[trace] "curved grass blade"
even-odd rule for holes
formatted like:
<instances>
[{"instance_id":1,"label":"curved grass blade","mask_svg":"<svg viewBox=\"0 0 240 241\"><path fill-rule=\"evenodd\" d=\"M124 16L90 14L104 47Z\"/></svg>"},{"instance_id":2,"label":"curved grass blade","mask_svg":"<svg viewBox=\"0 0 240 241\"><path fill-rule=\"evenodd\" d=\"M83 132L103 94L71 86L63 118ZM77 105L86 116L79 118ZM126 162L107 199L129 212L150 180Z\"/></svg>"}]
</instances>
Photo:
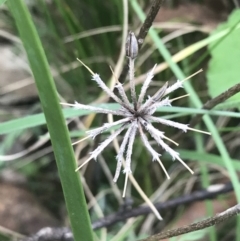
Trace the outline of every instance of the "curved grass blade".
<instances>
[{"instance_id":1,"label":"curved grass blade","mask_svg":"<svg viewBox=\"0 0 240 241\"><path fill-rule=\"evenodd\" d=\"M45 114L42 113L38 114L34 114L29 116L23 117L13 120L8 121L1 123L0 124L0 135L23 129L35 127L41 125L46 124L46 120L44 115ZM173 113L171 112L178 113L173 115L164 116L161 118L169 119L174 118L179 116L195 114L207 114L217 116L226 116L234 118L240 118L240 113L229 111L219 111L214 109L212 110L207 110L194 108L180 107L176 107L172 106L171 108L167 107L162 107L156 110L158 112ZM83 110L78 110L71 108L67 108L63 110L63 114L65 119L70 118L82 116L92 113L91 111ZM108 103L108 104L95 105L98 107L100 107L112 110L117 110L120 106L116 104L112 104Z\"/></svg>"}]
</instances>

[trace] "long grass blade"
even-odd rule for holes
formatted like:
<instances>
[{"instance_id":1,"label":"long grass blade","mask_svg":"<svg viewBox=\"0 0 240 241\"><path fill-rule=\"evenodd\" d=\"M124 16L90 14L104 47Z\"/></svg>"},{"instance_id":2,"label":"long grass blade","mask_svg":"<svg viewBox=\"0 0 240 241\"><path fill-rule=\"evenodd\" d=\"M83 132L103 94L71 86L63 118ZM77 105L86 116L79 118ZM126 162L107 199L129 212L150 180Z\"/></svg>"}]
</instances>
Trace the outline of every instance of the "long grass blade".
<instances>
[{"instance_id":1,"label":"long grass blade","mask_svg":"<svg viewBox=\"0 0 240 241\"><path fill-rule=\"evenodd\" d=\"M74 172L76 168L76 164L68 132L63 115L61 110L55 85L51 75L47 60L35 27L32 21L28 10L23 0L8 0L7 4L15 20L20 36L25 48L30 65L38 90L40 99L50 135L59 173L71 225L75 240L82 241L93 241L92 230L86 204L85 198L79 176L79 174Z\"/></svg>"}]
</instances>

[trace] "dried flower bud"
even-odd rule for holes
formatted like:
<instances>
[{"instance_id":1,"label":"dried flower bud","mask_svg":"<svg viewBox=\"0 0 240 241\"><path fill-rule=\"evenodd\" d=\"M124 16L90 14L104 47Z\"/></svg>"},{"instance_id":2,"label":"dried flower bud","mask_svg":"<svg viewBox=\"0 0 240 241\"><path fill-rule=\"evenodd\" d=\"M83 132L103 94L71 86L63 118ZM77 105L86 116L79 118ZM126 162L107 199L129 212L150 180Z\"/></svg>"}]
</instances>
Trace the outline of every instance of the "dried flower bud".
<instances>
[{"instance_id":1,"label":"dried flower bud","mask_svg":"<svg viewBox=\"0 0 240 241\"><path fill-rule=\"evenodd\" d=\"M138 43L134 33L130 31L127 38L126 45L126 56L132 59L135 59L137 57L138 53Z\"/></svg>"}]
</instances>

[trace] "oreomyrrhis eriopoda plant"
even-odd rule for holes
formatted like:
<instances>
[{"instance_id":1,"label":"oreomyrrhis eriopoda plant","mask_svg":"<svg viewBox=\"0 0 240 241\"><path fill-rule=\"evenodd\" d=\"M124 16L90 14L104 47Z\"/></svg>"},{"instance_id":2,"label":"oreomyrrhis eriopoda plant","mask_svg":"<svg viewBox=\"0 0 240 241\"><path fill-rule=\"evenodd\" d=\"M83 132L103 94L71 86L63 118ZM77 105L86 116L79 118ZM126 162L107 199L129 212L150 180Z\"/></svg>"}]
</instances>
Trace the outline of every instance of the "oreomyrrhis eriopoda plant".
<instances>
[{"instance_id":1,"label":"oreomyrrhis eriopoda plant","mask_svg":"<svg viewBox=\"0 0 240 241\"><path fill-rule=\"evenodd\" d=\"M107 95L117 102L120 106L119 110L115 111L82 104L75 102L75 104L69 104L63 103L61 104L72 106L79 109L89 110L98 113L117 115L123 118L112 123L105 123L102 127L87 131L88 137L94 138L103 132L113 127L119 126L120 127L116 130L93 151L90 153L90 157L81 165L76 170L76 171L92 159L96 159L99 154L119 135L125 130L126 131L118 153L116 157L117 161L116 174L115 172L114 182L116 182L119 176L122 165L124 154L126 159L124 171L123 171L126 175L126 182L131 170L131 159L134 141L138 132L143 144L152 156L153 161L158 161L167 177L170 178L159 157L162 156L156 151L155 151L149 142L145 132L148 132L150 135L156 142L161 147L172 156L173 160L177 159L180 162L192 173L193 172L183 161L179 156L179 154L166 144L164 140L170 141L177 145L174 141L166 137L163 132L155 128L151 123L156 122L180 129L184 131L191 130L201 132L207 134L211 133L201 131L188 127L188 125L153 116L157 109L164 106L171 106L171 103L175 100L183 97L172 99L166 96L177 89L183 87L183 81L178 81L169 87L167 81L153 96L149 96L145 101L146 92L151 82L156 65L153 68L147 75L138 97L135 90L134 71L134 62L138 52L138 45L137 40L133 32L130 32L127 39L126 46L126 55L129 60L129 75L131 98L130 102L121 83L118 82L115 87L118 91L120 97L119 97L107 87L98 74L92 72L83 62L79 60L92 74L92 78ZM123 196L126 194L124 189Z\"/></svg>"}]
</instances>

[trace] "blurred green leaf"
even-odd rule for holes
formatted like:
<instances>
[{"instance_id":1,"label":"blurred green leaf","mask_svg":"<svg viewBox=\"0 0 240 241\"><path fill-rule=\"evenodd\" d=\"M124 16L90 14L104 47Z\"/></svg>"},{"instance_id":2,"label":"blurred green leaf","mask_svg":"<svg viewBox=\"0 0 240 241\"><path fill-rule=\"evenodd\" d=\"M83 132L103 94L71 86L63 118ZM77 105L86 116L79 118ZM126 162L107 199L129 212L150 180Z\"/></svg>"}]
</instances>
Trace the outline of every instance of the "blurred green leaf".
<instances>
[{"instance_id":1,"label":"blurred green leaf","mask_svg":"<svg viewBox=\"0 0 240 241\"><path fill-rule=\"evenodd\" d=\"M216 42L212 42L209 47L212 57L210 61L208 70L207 74L209 93L211 97L215 97L229 88L240 82L239 59L240 61L240 29L235 27L240 21L240 10L235 10L229 17L228 21L220 25L212 34L214 35L220 32L225 29L230 28L234 29L227 35L215 46ZM233 96L225 102L229 105L233 106L239 106L240 100L240 93Z\"/></svg>"},{"instance_id":2,"label":"blurred green leaf","mask_svg":"<svg viewBox=\"0 0 240 241\"><path fill-rule=\"evenodd\" d=\"M1 5L5 2L7 1L5 0L0 0L0 5Z\"/></svg>"}]
</instances>

